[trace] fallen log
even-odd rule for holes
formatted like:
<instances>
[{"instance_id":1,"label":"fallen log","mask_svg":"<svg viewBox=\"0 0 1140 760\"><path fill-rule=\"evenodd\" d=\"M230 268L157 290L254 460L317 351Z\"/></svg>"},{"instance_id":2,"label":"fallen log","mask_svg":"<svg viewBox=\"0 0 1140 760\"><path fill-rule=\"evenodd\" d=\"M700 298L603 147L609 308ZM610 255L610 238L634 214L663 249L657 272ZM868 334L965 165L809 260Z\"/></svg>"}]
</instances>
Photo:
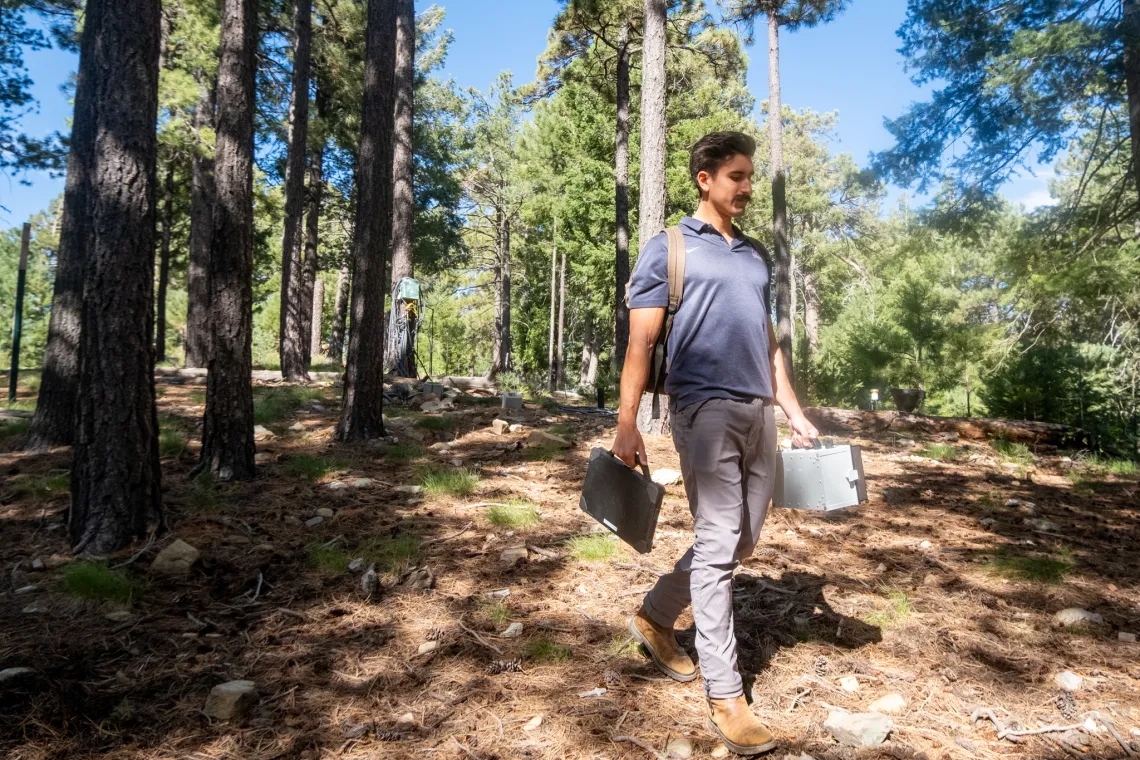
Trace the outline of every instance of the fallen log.
<instances>
[{"instance_id":1,"label":"fallen log","mask_svg":"<svg viewBox=\"0 0 1140 760\"><path fill-rule=\"evenodd\" d=\"M804 415L824 434L871 435L886 432L933 435L955 433L962 439L979 441L1001 439L1033 445L1066 446L1079 446L1085 442L1085 434L1079 429L1065 425L1035 421L980 418L941 417L890 411L877 412L824 407L809 407L804 409Z\"/></svg>"},{"instance_id":2,"label":"fallen log","mask_svg":"<svg viewBox=\"0 0 1140 760\"><path fill-rule=\"evenodd\" d=\"M485 377L475 376L445 376L437 379L437 381L445 386L459 390L464 391L478 390L482 391L497 392L497 386L493 381Z\"/></svg>"}]
</instances>

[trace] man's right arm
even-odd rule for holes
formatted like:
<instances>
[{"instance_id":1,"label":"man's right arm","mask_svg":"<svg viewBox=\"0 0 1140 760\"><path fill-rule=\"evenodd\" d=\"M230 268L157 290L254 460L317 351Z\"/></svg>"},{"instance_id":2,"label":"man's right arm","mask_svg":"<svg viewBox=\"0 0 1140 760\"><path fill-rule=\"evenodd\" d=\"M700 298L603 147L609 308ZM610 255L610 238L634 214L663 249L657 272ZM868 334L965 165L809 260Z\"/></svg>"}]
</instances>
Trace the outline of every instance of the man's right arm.
<instances>
[{"instance_id":1,"label":"man's right arm","mask_svg":"<svg viewBox=\"0 0 1140 760\"><path fill-rule=\"evenodd\" d=\"M617 432L611 451L629 467L635 467L637 462L646 463L647 459L643 440L637 428L637 415L642 395L647 382L655 346L664 322L665 308L631 308L630 313L630 337L621 379Z\"/></svg>"}]
</instances>

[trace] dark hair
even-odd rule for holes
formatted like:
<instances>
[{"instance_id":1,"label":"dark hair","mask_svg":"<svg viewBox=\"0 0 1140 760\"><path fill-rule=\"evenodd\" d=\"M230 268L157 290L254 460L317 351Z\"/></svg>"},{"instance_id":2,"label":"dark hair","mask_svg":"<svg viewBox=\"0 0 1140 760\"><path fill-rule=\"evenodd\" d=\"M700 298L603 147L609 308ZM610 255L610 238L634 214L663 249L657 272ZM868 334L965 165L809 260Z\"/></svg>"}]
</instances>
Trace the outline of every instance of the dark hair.
<instances>
[{"instance_id":1,"label":"dark hair","mask_svg":"<svg viewBox=\"0 0 1140 760\"><path fill-rule=\"evenodd\" d=\"M720 131L708 134L698 140L692 148L690 159L690 173L692 180L697 187L697 174L703 170L712 176L735 155L742 154L752 158L756 148L755 140L749 135L736 131Z\"/></svg>"}]
</instances>

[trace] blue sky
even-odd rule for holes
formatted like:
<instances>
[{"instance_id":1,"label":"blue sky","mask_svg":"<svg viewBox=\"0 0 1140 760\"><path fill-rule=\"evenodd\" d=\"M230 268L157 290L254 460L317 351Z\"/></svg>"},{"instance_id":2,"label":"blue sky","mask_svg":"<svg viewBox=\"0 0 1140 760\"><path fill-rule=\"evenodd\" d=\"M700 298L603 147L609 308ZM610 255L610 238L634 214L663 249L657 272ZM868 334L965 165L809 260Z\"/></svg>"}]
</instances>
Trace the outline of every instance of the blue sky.
<instances>
[{"instance_id":1,"label":"blue sky","mask_svg":"<svg viewBox=\"0 0 1140 760\"><path fill-rule=\"evenodd\" d=\"M905 17L906 0L854 0L848 10L830 25L781 36L782 99L787 106L839 112L838 141L833 150L851 153L860 164L866 164L870 152L884 149L892 143L882 119L900 115L910 102L925 99L927 92L911 83L905 72L895 32ZM455 40L444 70L462 86L485 90L500 70L510 69L519 84L533 79L538 55L545 49L546 33L560 5L554 0L436 0L448 10L444 25L454 31ZM45 135L57 130L66 131L71 106L60 88L76 68L77 56L54 50L27 53L26 59L40 108L23 119L24 130L31 135ZM38 173L29 177L33 186L25 188L9 177L0 177L0 214L0 226L15 225L43 208L62 191L63 181ZM1052 171L1047 167L1009 182L1002 191L1009 199L1033 207L1047 200L1046 180ZM766 37L762 30L757 44L749 48L750 67L747 81L758 102L767 98ZM895 202L900 190L893 188L889 199ZM432 4L417 0L417 11Z\"/></svg>"}]
</instances>

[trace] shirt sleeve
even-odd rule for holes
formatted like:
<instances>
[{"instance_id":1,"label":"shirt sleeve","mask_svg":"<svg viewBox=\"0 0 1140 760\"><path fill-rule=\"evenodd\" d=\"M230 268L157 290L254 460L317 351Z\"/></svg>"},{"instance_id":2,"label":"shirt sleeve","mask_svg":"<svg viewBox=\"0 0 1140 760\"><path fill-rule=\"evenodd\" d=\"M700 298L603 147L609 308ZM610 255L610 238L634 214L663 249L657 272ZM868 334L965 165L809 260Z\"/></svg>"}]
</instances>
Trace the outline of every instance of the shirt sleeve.
<instances>
[{"instance_id":1,"label":"shirt sleeve","mask_svg":"<svg viewBox=\"0 0 1140 760\"><path fill-rule=\"evenodd\" d=\"M668 246L666 233L662 232L651 239L640 253L629 283L629 308L666 308L669 303L668 263Z\"/></svg>"}]
</instances>

